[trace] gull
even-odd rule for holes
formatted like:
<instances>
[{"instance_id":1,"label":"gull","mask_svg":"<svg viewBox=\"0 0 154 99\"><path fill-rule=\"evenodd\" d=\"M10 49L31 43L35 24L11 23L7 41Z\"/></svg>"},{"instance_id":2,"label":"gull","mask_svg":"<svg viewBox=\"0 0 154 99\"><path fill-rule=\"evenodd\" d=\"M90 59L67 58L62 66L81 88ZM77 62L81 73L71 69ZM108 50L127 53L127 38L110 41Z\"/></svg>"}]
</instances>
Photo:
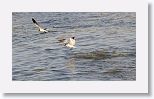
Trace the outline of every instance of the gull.
<instances>
[{"instance_id":1,"label":"gull","mask_svg":"<svg viewBox=\"0 0 154 99\"><path fill-rule=\"evenodd\" d=\"M59 39L58 41L63 43L66 47L72 48L76 48L75 45L75 37L72 37L68 39Z\"/></svg>"},{"instance_id":2,"label":"gull","mask_svg":"<svg viewBox=\"0 0 154 99\"><path fill-rule=\"evenodd\" d=\"M36 22L34 18L32 18L33 23L37 26L35 27L38 27L40 32L46 33L50 31L47 30L47 28L43 28Z\"/></svg>"}]
</instances>

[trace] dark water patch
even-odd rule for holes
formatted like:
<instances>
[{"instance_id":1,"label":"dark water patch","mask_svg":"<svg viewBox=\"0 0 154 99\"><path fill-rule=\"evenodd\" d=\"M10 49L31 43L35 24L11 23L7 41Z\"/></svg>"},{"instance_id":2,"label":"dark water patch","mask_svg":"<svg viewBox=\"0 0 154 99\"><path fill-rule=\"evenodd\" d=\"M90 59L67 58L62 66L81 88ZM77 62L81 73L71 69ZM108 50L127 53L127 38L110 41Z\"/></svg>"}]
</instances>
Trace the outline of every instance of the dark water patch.
<instances>
[{"instance_id":1,"label":"dark water patch","mask_svg":"<svg viewBox=\"0 0 154 99\"><path fill-rule=\"evenodd\" d=\"M38 34L48 34L45 32L41 32Z\"/></svg>"},{"instance_id":2,"label":"dark water patch","mask_svg":"<svg viewBox=\"0 0 154 99\"><path fill-rule=\"evenodd\" d=\"M53 57L48 57L48 59L49 59L53 60L57 58Z\"/></svg>"},{"instance_id":3,"label":"dark water patch","mask_svg":"<svg viewBox=\"0 0 154 99\"><path fill-rule=\"evenodd\" d=\"M44 50L47 51L52 51L56 49L48 48Z\"/></svg>"},{"instance_id":4,"label":"dark water patch","mask_svg":"<svg viewBox=\"0 0 154 99\"><path fill-rule=\"evenodd\" d=\"M73 26L69 25L71 26L67 25L69 26L54 26L54 28L59 28L72 29L85 28L83 29L93 27L93 25L85 25Z\"/></svg>"},{"instance_id":5,"label":"dark water patch","mask_svg":"<svg viewBox=\"0 0 154 99\"><path fill-rule=\"evenodd\" d=\"M114 75L112 74L116 75L115 74L123 72L122 69L108 69L110 70L106 70L102 73L105 74L111 74Z\"/></svg>"},{"instance_id":6,"label":"dark water patch","mask_svg":"<svg viewBox=\"0 0 154 99\"><path fill-rule=\"evenodd\" d=\"M97 73L97 69L95 70L88 69L84 68L84 70L82 70L79 72L75 72L75 75L92 75Z\"/></svg>"},{"instance_id":7,"label":"dark water patch","mask_svg":"<svg viewBox=\"0 0 154 99\"><path fill-rule=\"evenodd\" d=\"M119 52L113 51L113 52L99 51L92 51L94 52L84 53L78 53L74 54L73 58L74 56L74 58L89 59L99 60L100 59L104 59L116 57L122 57L135 56L135 53L129 52Z\"/></svg>"},{"instance_id":8,"label":"dark water patch","mask_svg":"<svg viewBox=\"0 0 154 99\"><path fill-rule=\"evenodd\" d=\"M71 26L54 26L54 28L68 28L66 29L73 27Z\"/></svg>"},{"instance_id":9,"label":"dark water patch","mask_svg":"<svg viewBox=\"0 0 154 99\"><path fill-rule=\"evenodd\" d=\"M32 71L38 72L45 71L47 69L45 68L34 68Z\"/></svg>"}]
</instances>

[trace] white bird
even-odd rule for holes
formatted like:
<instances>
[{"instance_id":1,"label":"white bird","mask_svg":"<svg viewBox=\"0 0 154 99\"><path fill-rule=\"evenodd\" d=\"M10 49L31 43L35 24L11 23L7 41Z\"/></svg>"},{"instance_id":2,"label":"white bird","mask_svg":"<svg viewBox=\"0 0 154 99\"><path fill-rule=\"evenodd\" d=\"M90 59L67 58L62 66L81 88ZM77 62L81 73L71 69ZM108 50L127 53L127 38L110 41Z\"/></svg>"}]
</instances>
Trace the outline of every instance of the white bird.
<instances>
[{"instance_id":1,"label":"white bird","mask_svg":"<svg viewBox=\"0 0 154 99\"><path fill-rule=\"evenodd\" d=\"M32 18L33 23L37 26L35 27L38 27L40 32L46 33L50 31L47 30L47 28L43 28Z\"/></svg>"},{"instance_id":2,"label":"white bird","mask_svg":"<svg viewBox=\"0 0 154 99\"><path fill-rule=\"evenodd\" d=\"M75 37L72 37L68 39L60 39L59 41L63 43L64 43L65 46L71 48L76 48L75 45Z\"/></svg>"}]
</instances>

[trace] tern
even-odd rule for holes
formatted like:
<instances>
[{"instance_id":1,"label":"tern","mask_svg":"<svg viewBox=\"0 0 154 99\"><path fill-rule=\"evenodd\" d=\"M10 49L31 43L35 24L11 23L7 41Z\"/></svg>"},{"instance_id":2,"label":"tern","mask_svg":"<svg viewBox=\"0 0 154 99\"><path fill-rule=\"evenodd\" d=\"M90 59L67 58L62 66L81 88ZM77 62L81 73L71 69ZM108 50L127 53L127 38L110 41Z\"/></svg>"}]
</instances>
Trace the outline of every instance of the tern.
<instances>
[{"instance_id":1,"label":"tern","mask_svg":"<svg viewBox=\"0 0 154 99\"><path fill-rule=\"evenodd\" d=\"M46 33L50 31L47 30L47 28L43 28L36 22L34 18L32 18L33 23L37 26L35 27L38 27L40 32Z\"/></svg>"},{"instance_id":2,"label":"tern","mask_svg":"<svg viewBox=\"0 0 154 99\"><path fill-rule=\"evenodd\" d=\"M72 37L68 39L62 39L58 40L58 41L63 43L66 47L72 48L76 48L75 45L75 37Z\"/></svg>"}]
</instances>

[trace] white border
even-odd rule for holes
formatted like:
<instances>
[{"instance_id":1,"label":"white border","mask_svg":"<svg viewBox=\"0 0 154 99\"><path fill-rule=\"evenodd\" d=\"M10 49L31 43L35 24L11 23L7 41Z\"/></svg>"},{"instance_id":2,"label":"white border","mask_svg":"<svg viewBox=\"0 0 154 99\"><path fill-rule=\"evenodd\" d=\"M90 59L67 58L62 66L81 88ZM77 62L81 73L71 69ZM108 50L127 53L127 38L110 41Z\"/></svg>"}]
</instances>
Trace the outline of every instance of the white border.
<instances>
[{"instance_id":1,"label":"white border","mask_svg":"<svg viewBox=\"0 0 154 99\"><path fill-rule=\"evenodd\" d=\"M24 0L6 0L2 2L1 1L0 8L1 15L0 22L1 29L0 32L1 36L0 37L0 43L1 47L0 52L0 61L1 59L0 66L0 79L1 77L0 91L4 93L148 93L148 7L147 3L142 1L138 2L135 1L137 0L36 0L32 0L28 1ZM12 25L12 12L39 12L37 11L42 12L136 12L136 68L136 81L12 81Z\"/></svg>"}]
</instances>

